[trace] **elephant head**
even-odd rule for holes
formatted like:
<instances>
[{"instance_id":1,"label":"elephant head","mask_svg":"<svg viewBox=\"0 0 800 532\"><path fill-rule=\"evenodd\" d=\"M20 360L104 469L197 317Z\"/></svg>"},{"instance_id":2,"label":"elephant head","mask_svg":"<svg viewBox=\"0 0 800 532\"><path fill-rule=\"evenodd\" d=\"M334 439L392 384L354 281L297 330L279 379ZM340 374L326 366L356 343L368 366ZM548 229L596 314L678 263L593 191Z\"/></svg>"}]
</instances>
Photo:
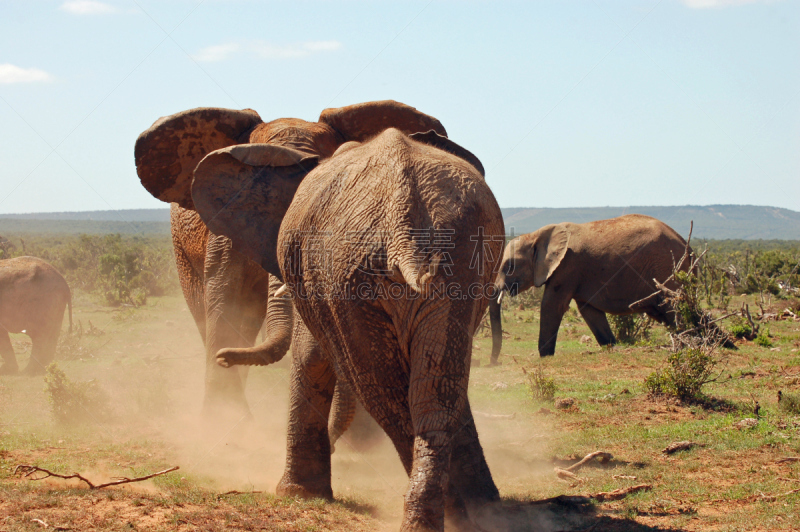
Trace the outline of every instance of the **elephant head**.
<instances>
[{"instance_id":1,"label":"elephant head","mask_svg":"<svg viewBox=\"0 0 800 532\"><path fill-rule=\"evenodd\" d=\"M503 290L514 296L534 286L539 288L548 281L561 263L569 248L570 233L563 224L545 226L535 232L519 236L507 243L495 285L501 296L490 303L490 319L492 330L493 343L491 359L492 364L496 364L502 345L502 331L500 306Z\"/></svg>"}]
</instances>

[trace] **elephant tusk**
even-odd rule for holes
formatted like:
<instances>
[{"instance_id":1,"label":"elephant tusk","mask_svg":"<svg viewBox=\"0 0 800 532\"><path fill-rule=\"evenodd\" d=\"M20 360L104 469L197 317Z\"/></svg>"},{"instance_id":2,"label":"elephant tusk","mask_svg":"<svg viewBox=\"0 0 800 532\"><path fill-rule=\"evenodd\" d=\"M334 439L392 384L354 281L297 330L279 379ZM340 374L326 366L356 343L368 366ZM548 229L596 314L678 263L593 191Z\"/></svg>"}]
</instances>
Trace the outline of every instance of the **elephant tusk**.
<instances>
[{"instance_id":1,"label":"elephant tusk","mask_svg":"<svg viewBox=\"0 0 800 532\"><path fill-rule=\"evenodd\" d=\"M500 294L497 299L497 302L499 306L500 304L501 306L505 291L503 290L501 290Z\"/></svg>"},{"instance_id":2,"label":"elephant tusk","mask_svg":"<svg viewBox=\"0 0 800 532\"><path fill-rule=\"evenodd\" d=\"M288 291L288 286L287 284L283 284L282 286L278 288L274 294L275 299L276 298L282 298Z\"/></svg>"}]
</instances>

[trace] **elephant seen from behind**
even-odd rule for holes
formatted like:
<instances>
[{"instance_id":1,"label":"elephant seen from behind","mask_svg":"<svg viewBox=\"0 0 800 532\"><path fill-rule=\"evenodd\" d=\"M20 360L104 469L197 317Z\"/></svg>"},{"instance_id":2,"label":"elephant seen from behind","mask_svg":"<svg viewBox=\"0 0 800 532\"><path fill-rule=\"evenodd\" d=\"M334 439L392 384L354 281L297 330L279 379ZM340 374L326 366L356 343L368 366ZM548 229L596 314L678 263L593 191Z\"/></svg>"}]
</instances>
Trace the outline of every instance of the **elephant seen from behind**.
<instances>
[{"instance_id":1,"label":"elephant seen from behind","mask_svg":"<svg viewBox=\"0 0 800 532\"><path fill-rule=\"evenodd\" d=\"M54 358L60 334L65 310L69 308L69 327L72 328L72 301L70 289L65 279L54 267L45 261L35 257L24 256L0 261L0 354L4 363L0 368L0 374L13 374L18 372L18 366L9 333L25 333L31 338L32 352L24 373L29 374L42 374Z\"/></svg>"},{"instance_id":2,"label":"elephant seen from behind","mask_svg":"<svg viewBox=\"0 0 800 532\"><path fill-rule=\"evenodd\" d=\"M534 232L519 236L507 244L496 282L497 289L507 291L513 296L533 286L544 286L538 347L540 356L554 355L558 329L571 301L575 300L579 312L600 345L613 345L616 341L605 314L622 315L636 313L645 313L661 323L674 324L674 317L662 303L662 298L653 295L658 291L653 281L665 282L688 247L687 243L676 231L657 219L645 215L631 214L616 218L581 224L567 222L545 226ZM499 301L493 301L490 309L493 343L491 362L496 364L503 343ZM677 288L672 281L668 288ZM689 269L686 262L681 268Z\"/></svg>"},{"instance_id":3,"label":"elephant seen from behind","mask_svg":"<svg viewBox=\"0 0 800 532\"><path fill-rule=\"evenodd\" d=\"M483 169L476 157L447 138L444 128L436 119L398 102L382 101L325 110L316 123L284 118L256 126L247 143L217 149L204 157L195 169L190 195L197 211L211 231L231 238L233 246L285 282L301 320L295 320L286 470L278 488L278 494L332 498L327 421L338 379L347 382L368 411L390 437L410 478L405 500L403 530L443 530L445 517L468 520L468 511L499 498L481 448L467 397L472 337L489 300L483 294L492 284L502 248L503 223L500 210L483 177ZM227 350L217 356L223 365L253 362L259 347Z\"/></svg>"}]
</instances>

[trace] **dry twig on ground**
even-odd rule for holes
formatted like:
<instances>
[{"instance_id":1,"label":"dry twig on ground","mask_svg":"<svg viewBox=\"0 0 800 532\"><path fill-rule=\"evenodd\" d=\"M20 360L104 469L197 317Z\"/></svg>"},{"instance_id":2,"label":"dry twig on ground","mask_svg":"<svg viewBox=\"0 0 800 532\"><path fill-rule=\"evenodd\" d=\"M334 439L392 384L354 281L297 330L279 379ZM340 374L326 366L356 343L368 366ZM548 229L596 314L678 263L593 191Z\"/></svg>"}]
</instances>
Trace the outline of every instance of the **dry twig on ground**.
<instances>
[{"instance_id":1,"label":"dry twig on ground","mask_svg":"<svg viewBox=\"0 0 800 532\"><path fill-rule=\"evenodd\" d=\"M15 467L13 475L21 473L23 477L31 477L31 480L37 481L52 477L60 478L66 480L75 478L86 483L91 490L129 483L142 481L180 469L178 465L149 475L134 478L122 477L116 477L113 481L96 485L86 478L78 473L74 473L70 475L62 475L34 465L19 464ZM44 476L33 478L31 475L39 472L44 473Z\"/></svg>"},{"instance_id":2,"label":"dry twig on ground","mask_svg":"<svg viewBox=\"0 0 800 532\"><path fill-rule=\"evenodd\" d=\"M613 459L613 455L611 453L600 451L596 451L587 455L582 459L578 462L569 467L563 470L570 471L575 471L579 469L592 460L596 458L599 463L604 464L608 462Z\"/></svg>"},{"instance_id":3,"label":"dry twig on ground","mask_svg":"<svg viewBox=\"0 0 800 532\"><path fill-rule=\"evenodd\" d=\"M648 491L652 489L652 485L648 484L640 484L642 485L631 486L626 488L622 488L608 492L602 492L589 496L599 502L603 502L619 500L624 498L631 494L641 491Z\"/></svg>"},{"instance_id":4,"label":"dry twig on ground","mask_svg":"<svg viewBox=\"0 0 800 532\"><path fill-rule=\"evenodd\" d=\"M689 450L695 447L702 447L706 445L695 442L687 441L683 441L681 442L676 442L672 443L662 450L662 453L667 454L672 454L676 452L682 451Z\"/></svg>"}]
</instances>

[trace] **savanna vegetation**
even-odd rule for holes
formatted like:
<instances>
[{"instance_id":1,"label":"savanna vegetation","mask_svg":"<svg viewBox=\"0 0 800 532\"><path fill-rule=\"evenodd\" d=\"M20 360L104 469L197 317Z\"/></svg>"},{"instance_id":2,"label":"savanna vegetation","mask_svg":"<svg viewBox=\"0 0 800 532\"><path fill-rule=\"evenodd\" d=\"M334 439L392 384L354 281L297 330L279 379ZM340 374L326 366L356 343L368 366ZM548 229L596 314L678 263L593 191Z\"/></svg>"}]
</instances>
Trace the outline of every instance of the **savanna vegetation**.
<instances>
[{"instance_id":1,"label":"savanna vegetation","mask_svg":"<svg viewBox=\"0 0 800 532\"><path fill-rule=\"evenodd\" d=\"M735 337L736 350L694 344L677 346L665 328L638 317L611 320L621 342L612 348L599 348L574 307L562 323L555 357L537 356L540 289L504 300L505 343L499 367L485 367L492 347L488 327L475 336L471 377L470 399L490 467L504 497L503 512L515 530L796 530L800 515L800 354L799 242L711 242L699 277L686 281L694 287L700 309L716 319L736 313L716 323ZM203 345L177 285L169 237L26 235L24 251L18 236L5 235L14 246L6 256L37 255L51 262L65 275L75 294L75 320L83 326L61 340L55 363L43 377L0 377L0 530L146 530L397 530L407 479L388 440L364 448L345 438L333 456L335 503L281 499L271 495L284 468L289 362L249 370L247 392L254 419L242 419L224 431L201 424ZM34 480L15 468L24 463L64 474L78 472L97 483L117 477L137 477L178 465L179 471L121 487L92 490L78 480ZM561 498L544 504L533 503L550 497L592 495L638 485L650 486L617 501ZM591 462L569 475L557 474L595 450L613 454L613 459ZM11 335L20 364L31 353L28 336ZM684 451L662 452L675 442L689 442ZM748 306L752 323L739 314L743 304ZM489 517L483 528L495 530Z\"/></svg>"}]
</instances>

